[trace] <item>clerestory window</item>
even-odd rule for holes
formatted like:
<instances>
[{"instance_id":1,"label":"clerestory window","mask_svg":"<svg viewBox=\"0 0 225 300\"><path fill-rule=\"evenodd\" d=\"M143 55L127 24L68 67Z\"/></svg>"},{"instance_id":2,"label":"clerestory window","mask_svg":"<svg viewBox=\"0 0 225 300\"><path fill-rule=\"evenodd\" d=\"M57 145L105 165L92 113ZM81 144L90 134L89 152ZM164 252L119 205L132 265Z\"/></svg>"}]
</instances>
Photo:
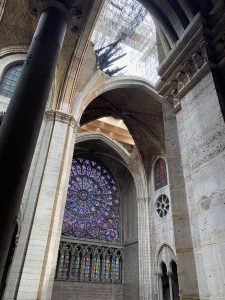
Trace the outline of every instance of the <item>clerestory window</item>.
<instances>
[{"instance_id":1,"label":"clerestory window","mask_svg":"<svg viewBox=\"0 0 225 300\"><path fill-rule=\"evenodd\" d=\"M22 68L22 64L18 64L11 67L6 70L0 83L0 95L2 95L10 98L12 96L15 89L16 85L21 73Z\"/></svg>"}]
</instances>

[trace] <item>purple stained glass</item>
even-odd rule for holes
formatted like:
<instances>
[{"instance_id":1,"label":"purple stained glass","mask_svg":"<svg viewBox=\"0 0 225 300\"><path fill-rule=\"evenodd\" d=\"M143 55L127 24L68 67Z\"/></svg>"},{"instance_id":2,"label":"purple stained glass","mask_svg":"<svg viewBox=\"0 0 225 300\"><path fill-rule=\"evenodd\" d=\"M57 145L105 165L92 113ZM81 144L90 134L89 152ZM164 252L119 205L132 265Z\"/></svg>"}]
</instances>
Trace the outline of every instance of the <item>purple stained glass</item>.
<instances>
[{"instance_id":1,"label":"purple stained glass","mask_svg":"<svg viewBox=\"0 0 225 300\"><path fill-rule=\"evenodd\" d=\"M155 190L157 190L167 185L167 176L166 163L164 159L160 158L158 158L154 165L154 180Z\"/></svg>"},{"instance_id":2,"label":"purple stained glass","mask_svg":"<svg viewBox=\"0 0 225 300\"><path fill-rule=\"evenodd\" d=\"M120 213L120 200L119 191L113 176L103 164L93 160L78 157L78 158L73 159L72 164L68 191L63 223L62 230L62 234L68 236L82 238L96 239L101 241L116 242L120 241L119 227Z\"/></svg>"}]
</instances>

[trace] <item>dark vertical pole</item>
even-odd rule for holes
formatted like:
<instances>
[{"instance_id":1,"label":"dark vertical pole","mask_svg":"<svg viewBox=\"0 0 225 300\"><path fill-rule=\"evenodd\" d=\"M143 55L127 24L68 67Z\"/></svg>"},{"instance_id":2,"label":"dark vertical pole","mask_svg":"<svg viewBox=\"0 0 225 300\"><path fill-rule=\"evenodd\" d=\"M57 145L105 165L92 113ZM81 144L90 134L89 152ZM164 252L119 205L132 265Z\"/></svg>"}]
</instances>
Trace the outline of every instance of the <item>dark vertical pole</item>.
<instances>
[{"instance_id":1,"label":"dark vertical pole","mask_svg":"<svg viewBox=\"0 0 225 300\"><path fill-rule=\"evenodd\" d=\"M67 20L65 15L59 8L53 7L49 7L42 13L36 30L26 59L22 71L19 81L6 113L0 129L0 173L1 171L0 190L0 281L2 290L4 283L3 272L7 256L22 198L25 185L31 163L43 117L58 57L64 38L67 27Z\"/></svg>"}]
</instances>

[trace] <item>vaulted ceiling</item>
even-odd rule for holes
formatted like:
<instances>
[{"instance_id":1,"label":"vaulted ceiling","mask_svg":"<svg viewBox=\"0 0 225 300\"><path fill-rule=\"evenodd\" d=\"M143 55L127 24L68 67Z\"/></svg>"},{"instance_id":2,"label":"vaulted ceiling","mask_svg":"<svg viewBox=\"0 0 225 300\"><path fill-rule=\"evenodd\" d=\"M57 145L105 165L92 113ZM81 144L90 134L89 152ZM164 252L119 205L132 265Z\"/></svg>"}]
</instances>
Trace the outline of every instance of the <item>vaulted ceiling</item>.
<instances>
[{"instance_id":1,"label":"vaulted ceiling","mask_svg":"<svg viewBox=\"0 0 225 300\"><path fill-rule=\"evenodd\" d=\"M105 116L113 116L111 117L122 119L130 132L140 152L145 165L149 165L148 164L154 154L164 151L164 141L163 120L161 103L145 92L137 88L119 88L104 93L91 102L87 107L82 116L80 123L82 125Z\"/></svg>"}]
</instances>

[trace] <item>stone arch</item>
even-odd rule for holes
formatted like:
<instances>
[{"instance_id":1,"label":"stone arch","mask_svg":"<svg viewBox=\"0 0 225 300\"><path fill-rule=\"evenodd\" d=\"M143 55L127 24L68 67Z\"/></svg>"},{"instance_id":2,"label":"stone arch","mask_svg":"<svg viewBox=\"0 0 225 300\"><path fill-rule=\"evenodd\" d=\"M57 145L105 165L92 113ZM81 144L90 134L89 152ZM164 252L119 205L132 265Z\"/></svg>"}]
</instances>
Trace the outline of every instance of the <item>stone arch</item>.
<instances>
[{"instance_id":1,"label":"stone arch","mask_svg":"<svg viewBox=\"0 0 225 300\"><path fill-rule=\"evenodd\" d=\"M91 79L84 88L83 91L76 95L76 100L72 108L72 114L76 120L80 120L82 114L88 104L98 96L105 92L116 89L121 88L133 87L137 87L143 90L161 103L162 103L162 98L155 92L154 88L150 83L145 80L138 77L131 76L111 77L104 75L101 71L97 71L92 77ZM98 82L99 80L100 78L100 82Z\"/></svg>"},{"instance_id":2,"label":"stone arch","mask_svg":"<svg viewBox=\"0 0 225 300\"><path fill-rule=\"evenodd\" d=\"M11 47L2 48L0 51L0 82L1 82L4 76L7 71L8 70L15 65L23 63L26 57L27 47L25 46L9 46ZM7 108L9 103L10 97L9 97L5 95L1 95L0 98L0 111L1 111L5 112Z\"/></svg>"},{"instance_id":3,"label":"stone arch","mask_svg":"<svg viewBox=\"0 0 225 300\"><path fill-rule=\"evenodd\" d=\"M162 103L162 98L156 92L153 86L148 82L144 79L137 77L132 76L110 77L108 75L104 75L99 69L92 77L86 85L82 91L76 94L76 100L73 106L72 110L72 114L75 119L79 122L84 111L87 106L98 96L105 92L116 89L121 88L138 88L144 91L153 98L160 103ZM153 137L152 141L161 147L161 143ZM145 171L144 173L145 178L144 181L147 182L147 176ZM145 195L146 196L148 195L147 188ZM138 154L140 157L139 149L137 149ZM144 170L143 165L139 167Z\"/></svg>"},{"instance_id":4,"label":"stone arch","mask_svg":"<svg viewBox=\"0 0 225 300\"><path fill-rule=\"evenodd\" d=\"M130 154L120 143L109 137L103 133L99 132L87 132L85 133L81 133L76 135L75 145L78 143L90 140L99 140L109 146L121 157L121 161L131 174L134 180L136 192L137 199L144 197L147 195L147 188L145 173L141 160L141 159L138 153L133 154L135 153Z\"/></svg>"},{"instance_id":5,"label":"stone arch","mask_svg":"<svg viewBox=\"0 0 225 300\"><path fill-rule=\"evenodd\" d=\"M176 258L175 251L172 249L173 248L166 243L163 243L159 249L157 255L157 266L159 274L161 271L161 263L164 262L167 268L167 271L170 272L171 272L171 263L173 260L176 264Z\"/></svg>"},{"instance_id":6,"label":"stone arch","mask_svg":"<svg viewBox=\"0 0 225 300\"><path fill-rule=\"evenodd\" d=\"M23 62L25 60L28 49L28 46L24 45L15 45L17 46L12 46L0 49L0 58L1 62L0 69L0 79L1 81L2 77L7 69L8 69L12 66Z\"/></svg>"}]
</instances>

